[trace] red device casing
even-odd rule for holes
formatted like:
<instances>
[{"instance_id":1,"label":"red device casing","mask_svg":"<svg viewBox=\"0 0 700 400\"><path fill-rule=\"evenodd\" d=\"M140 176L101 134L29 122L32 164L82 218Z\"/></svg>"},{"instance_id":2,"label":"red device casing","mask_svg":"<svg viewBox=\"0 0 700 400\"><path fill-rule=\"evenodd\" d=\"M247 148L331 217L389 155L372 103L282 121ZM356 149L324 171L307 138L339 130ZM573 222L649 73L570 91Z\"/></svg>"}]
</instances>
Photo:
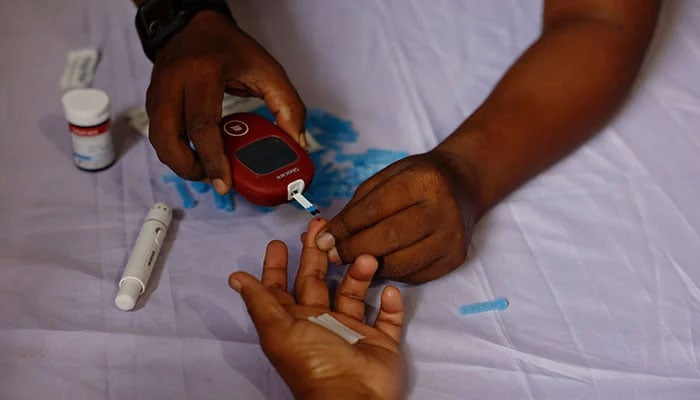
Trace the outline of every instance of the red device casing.
<instances>
[{"instance_id":1,"label":"red device casing","mask_svg":"<svg viewBox=\"0 0 700 400\"><path fill-rule=\"evenodd\" d=\"M224 150L231 164L233 175L233 185L236 191L252 203L262 206L276 206L289 201L288 185L297 180L303 180L305 189L309 187L314 175L314 165L306 151L287 134L267 119L251 113L236 113L221 119L219 126L224 142Z\"/></svg>"}]
</instances>

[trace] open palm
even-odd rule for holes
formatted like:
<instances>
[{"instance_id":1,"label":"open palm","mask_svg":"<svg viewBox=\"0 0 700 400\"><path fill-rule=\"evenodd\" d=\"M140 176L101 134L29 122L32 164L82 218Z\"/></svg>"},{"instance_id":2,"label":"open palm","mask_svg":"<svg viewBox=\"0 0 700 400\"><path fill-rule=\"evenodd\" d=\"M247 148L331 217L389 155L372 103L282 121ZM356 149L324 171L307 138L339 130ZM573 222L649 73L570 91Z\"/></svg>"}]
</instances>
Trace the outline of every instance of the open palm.
<instances>
[{"instance_id":1,"label":"open palm","mask_svg":"<svg viewBox=\"0 0 700 400\"><path fill-rule=\"evenodd\" d=\"M294 286L294 297L287 291L287 248L283 242L273 241L267 246L261 282L245 272L235 272L229 279L230 286L241 293L259 335L263 350L297 398L372 398L391 399L400 397L402 384L403 366L398 346L402 330L403 308L398 288L387 286L382 293L380 310L373 327L364 323L366 293L377 267L377 260L370 256L360 256L347 271L337 290L331 311L328 287L325 280L328 264L327 253L316 248L315 237L326 225L326 220L314 219L309 225L308 232L301 237L303 245L300 263ZM327 312L342 323L366 337L353 345L329 330L309 321L308 317L321 315Z\"/></svg>"}]
</instances>

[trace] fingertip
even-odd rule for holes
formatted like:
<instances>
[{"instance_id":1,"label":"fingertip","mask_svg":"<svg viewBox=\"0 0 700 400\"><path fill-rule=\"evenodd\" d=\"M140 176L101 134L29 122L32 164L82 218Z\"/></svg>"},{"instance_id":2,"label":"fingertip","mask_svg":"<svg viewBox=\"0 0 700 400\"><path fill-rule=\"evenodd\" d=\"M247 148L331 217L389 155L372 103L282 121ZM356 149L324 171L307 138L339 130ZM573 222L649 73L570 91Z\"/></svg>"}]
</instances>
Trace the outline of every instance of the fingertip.
<instances>
[{"instance_id":1,"label":"fingertip","mask_svg":"<svg viewBox=\"0 0 700 400\"><path fill-rule=\"evenodd\" d=\"M230 283L232 279L244 285L248 283L252 280L253 281L257 281L257 279L250 274L246 272L240 271L236 271L229 276L229 281Z\"/></svg>"},{"instance_id":2,"label":"fingertip","mask_svg":"<svg viewBox=\"0 0 700 400\"><path fill-rule=\"evenodd\" d=\"M387 298L394 298L398 297L399 298L401 297L401 293L400 289L395 286L391 285L389 285L385 287L383 291L383 295L387 296Z\"/></svg>"},{"instance_id":3,"label":"fingertip","mask_svg":"<svg viewBox=\"0 0 700 400\"><path fill-rule=\"evenodd\" d=\"M403 327L404 313L404 309L399 290L393 286L386 286L382 292L379 313L375 322L375 327L383 332L397 342L399 342L401 338Z\"/></svg>"},{"instance_id":4,"label":"fingertip","mask_svg":"<svg viewBox=\"0 0 700 400\"><path fill-rule=\"evenodd\" d=\"M354 260L353 266L357 271L373 276L376 271L378 267L378 262L375 257L365 254L366 255L361 255Z\"/></svg>"},{"instance_id":5,"label":"fingertip","mask_svg":"<svg viewBox=\"0 0 700 400\"><path fill-rule=\"evenodd\" d=\"M318 235L327 224L329 222L324 218L320 217L316 217L309 221L308 227L308 231L310 232L314 232Z\"/></svg>"},{"instance_id":6,"label":"fingertip","mask_svg":"<svg viewBox=\"0 0 700 400\"><path fill-rule=\"evenodd\" d=\"M275 239L275 240L270 241L267 245L267 248L268 250L277 248L281 248L285 250L287 249L287 247L285 243L283 241Z\"/></svg>"},{"instance_id":7,"label":"fingertip","mask_svg":"<svg viewBox=\"0 0 700 400\"><path fill-rule=\"evenodd\" d=\"M316 234L316 245L320 250L325 251L331 251L335 246L336 241L334 236L329 232L323 231Z\"/></svg>"},{"instance_id":8,"label":"fingertip","mask_svg":"<svg viewBox=\"0 0 700 400\"><path fill-rule=\"evenodd\" d=\"M322 218L315 218L310 221L306 235L306 240L305 245L315 247L322 251L327 252L332 246L328 247L327 245L329 241L334 242L334 238L328 233L324 231L327 224L326 220Z\"/></svg>"},{"instance_id":9,"label":"fingertip","mask_svg":"<svg viewBox=\"0 0 700 400\"><path fill-rule=\"evenodd\" d=\"M342 260L336 247L332 247L328 253L328 258L332 263L337 264L342 264Z\"/></svg>"},{"instance_id":10,"label":"fingertip","mask_svg":"<svg viewBox=\"0 0 700 400\"><path fill-rule=\"evenodd\" d=\"M356 263L360 263L364 264L377 266L379 264L378 263L377 259L373 256L369 254L365 254L358 256L356 260Z\"/></svg>"},{"instance_id":11,"label":"fingertip","mask_svg":"<svg viewBox=\"0 0 700 400\"><path fill-rule=\"evenodd\" d=\"M381 299L381 309L389 313L397 313L403 311L403 304L400 290L396 287L391 285L385 287L382 292Z\"/></svg>"},{"instance_id":12,"label":"fingertip","mask_svg":"<svg viewBox=\"0 0 700 400\"><path fill-rule=\"evenodd\" d=\"M240 293L242 289L242 283L238 280L237 273L233 273L228 277L228 282L229 286L237 292Z\"/></svg>"},{"instance_id":13,"label":"fingertip","mask_svg":"<svg viewBox=\"0 0 700 400\"><path fill-rule=\"evenodd\" d=\"M255 292L259 289L264 287L262 283L256 278L252 275L246 272L240 271L232 273L229 277L229 286L233 289L240 293L245 301L247 296Z\"/></svg>"},{"instance_id":14,"label":"fingertip","mask_svg":"<svg viewBox=\"0 0 700 400\"><path fill-rule=\"evenodd\" d=\"M351 278L355 280L360 281L370 282L373 278L378 266L377 262L373 257L369 256L359 256L355 261L350 267L347 271L347 273Z\"/></svg>"},{"instance_id":15,"label":"fingertip","mask_svg":"<svg viewBox=\"0 0 700 400\"><path fill-rule=\"evenodd\" d=\"M212 179L212 186L218 179L220 187L218 189L215 185L215 189L224 191L219 194L226 194L230 192L233 185L231 165L228 157L225 153L220 155L219 161L213 163L216 167L212 168L209 166L207 173Z\"/></svg>"},{"instance_id":16,"label":"fingertip","mask_svg":"<svg viewBox=\"0 0 700 400\"><path fill-rule=\"evenodd\" d=\"M305 131L299 133L300 139L300 143L299 143L304 150L307 150L308 148L308 142L307 140Z\"/></svg>"},{"instance_id":17,"label":"fingertip","mask_svg":"<svg viewBox=\"0 0 700 400\"><path fill-rule=\"evenodd\" d=\"M212 180L212 185L217 192L218 194L223 195L227 194L230 190L230 186L226 183L225 183L223 179L219 178L216 178Z\"/></svg>"}]
</instances>

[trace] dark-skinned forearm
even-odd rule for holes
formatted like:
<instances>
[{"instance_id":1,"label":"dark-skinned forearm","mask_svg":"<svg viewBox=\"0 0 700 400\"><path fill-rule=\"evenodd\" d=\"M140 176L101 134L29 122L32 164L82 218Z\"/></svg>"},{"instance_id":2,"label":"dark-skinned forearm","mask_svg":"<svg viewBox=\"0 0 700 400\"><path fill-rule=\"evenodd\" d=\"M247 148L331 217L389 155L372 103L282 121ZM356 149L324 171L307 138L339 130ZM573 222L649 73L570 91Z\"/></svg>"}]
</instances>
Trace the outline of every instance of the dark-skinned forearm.
<instances>
[{"instance_id":1,"label":"dark-skinned forearm","mask_svg":"<svg viewBox=\"0 0 700 400\"><path fill-rule=\"evenodd\" d=\"M504 76L487 99L454 133L438 146L437 150L446 152L455 162L466 183L475 187L478 217L523 183L573 150L598 130L619 105L633 82L653 31L656 12L651 20L629 28L612 21L584 18L573 18L556 23L546 24L542 35L515 63Z\"/></svg>"}]
</instances>

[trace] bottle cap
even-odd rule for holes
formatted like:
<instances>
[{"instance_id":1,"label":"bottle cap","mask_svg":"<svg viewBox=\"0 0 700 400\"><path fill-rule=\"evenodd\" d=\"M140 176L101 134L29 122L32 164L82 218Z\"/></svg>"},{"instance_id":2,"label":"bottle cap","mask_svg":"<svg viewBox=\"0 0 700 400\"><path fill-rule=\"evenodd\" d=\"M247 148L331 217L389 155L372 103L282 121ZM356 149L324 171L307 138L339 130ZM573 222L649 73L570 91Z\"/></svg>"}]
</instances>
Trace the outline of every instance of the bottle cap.
<instances>
[{"instance_id":1,"label":"bottle cap","mask_svg":"<svg viewBox=\"0 0 700 400\"><path fill-rule=\"evenodd\" d=\"M96 89L74 89L65 93L62 98L62 102L66 118L71 124L83 127L98 125L109 119L110 113L110 101L108 95L103 91Z\"/></svg>"}]
</instances>

